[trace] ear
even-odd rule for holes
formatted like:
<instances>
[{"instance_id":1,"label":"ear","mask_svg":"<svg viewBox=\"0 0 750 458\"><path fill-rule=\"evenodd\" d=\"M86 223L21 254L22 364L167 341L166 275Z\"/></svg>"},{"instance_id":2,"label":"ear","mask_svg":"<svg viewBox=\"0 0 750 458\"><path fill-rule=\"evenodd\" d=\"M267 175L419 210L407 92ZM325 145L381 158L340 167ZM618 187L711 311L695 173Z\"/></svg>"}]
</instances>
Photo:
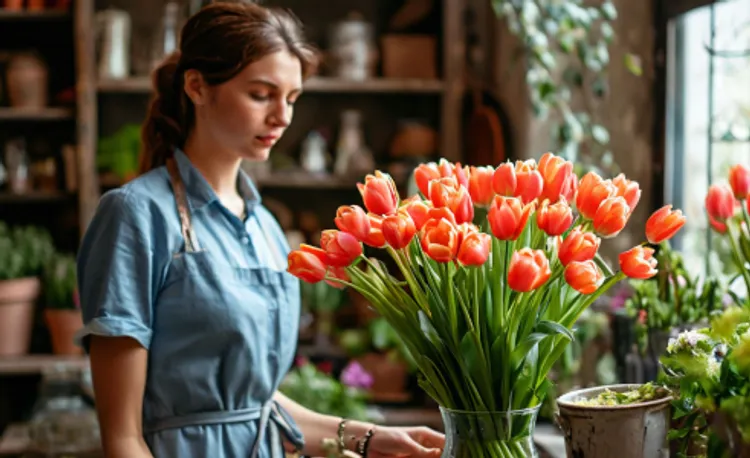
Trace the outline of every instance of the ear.
<instances>
[{"instance_id":1,"label":"ear","mask_svg":"<svg viewBox=\"0 0 750 458\"><path fill-rule=\"evenodd\" d=\"M199 106L205 104L208 99L208 86L200 72L194 69L190 69L184 73L184 91L191 100L194 105Z\"/></svg>"}]
</instances>

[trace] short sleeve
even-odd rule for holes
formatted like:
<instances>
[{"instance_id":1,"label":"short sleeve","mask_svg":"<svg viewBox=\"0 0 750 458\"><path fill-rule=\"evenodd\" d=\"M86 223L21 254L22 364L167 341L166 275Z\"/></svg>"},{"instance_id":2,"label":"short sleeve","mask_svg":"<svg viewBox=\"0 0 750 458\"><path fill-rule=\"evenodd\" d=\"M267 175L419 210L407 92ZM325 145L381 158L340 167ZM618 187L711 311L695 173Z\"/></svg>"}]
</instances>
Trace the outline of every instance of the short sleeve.
<instances>
[{"instance_id":1,"label":"short sleeve","mask_svg":"<svg viewBox=\"0 0 750 458\"><path fill-rule=\"evenodd\" d=\"M83 238L77 261L78 284L84 327L76 336L76 340L88 353L90 336L131 337L148 350L152 336L154 277L154 254L151 225L146 206L138 202L137 198L123 189L116 189L103 195L93 218Z\"/></svg>"}]
</instances>

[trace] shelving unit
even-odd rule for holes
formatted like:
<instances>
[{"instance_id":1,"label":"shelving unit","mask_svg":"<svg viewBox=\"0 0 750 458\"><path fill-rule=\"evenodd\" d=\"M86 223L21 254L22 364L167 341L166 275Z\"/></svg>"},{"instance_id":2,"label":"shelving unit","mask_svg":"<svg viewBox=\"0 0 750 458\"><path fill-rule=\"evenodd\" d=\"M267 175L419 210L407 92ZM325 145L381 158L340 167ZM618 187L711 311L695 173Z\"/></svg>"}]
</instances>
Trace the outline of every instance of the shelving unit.
<instances>
[{"instance_id":1,"label":"shelving unit","mask_svg":"<svg viewBox=\"0 0 750 458\"><path fill-rule=\"evenodd\" d=\"M38 110L34 109L20 109L16 108L0 107L0 122L23 121L47 121L74 120L74 114L72 109L62 108L51 107Z\"/></svg>"}]
</instances>

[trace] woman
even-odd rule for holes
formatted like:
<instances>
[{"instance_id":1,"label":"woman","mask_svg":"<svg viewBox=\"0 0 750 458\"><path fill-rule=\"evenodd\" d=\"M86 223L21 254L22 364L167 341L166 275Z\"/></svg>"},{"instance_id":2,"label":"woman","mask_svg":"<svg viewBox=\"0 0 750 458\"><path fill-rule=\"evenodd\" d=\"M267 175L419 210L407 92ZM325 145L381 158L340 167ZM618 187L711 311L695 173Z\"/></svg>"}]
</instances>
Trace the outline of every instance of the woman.
<instances>
[{"instance_id":1,"label":"woman","mask_svg":"<svg viewBox=\"0 0 750 458\"><path fill-rule=\"evenodd\" d=\"M143 128L142 176L104 195L85 236L79 255L79 287L86 326L79 337L89 353L103 444L107 458L212 458L283 457L284 448L312 456L322 455L321 439L339 437L348 449L366 449L369 457L438 457L444 437L426 428L389 428L336 418L309 411L275 391L290 366L295 350L300 310L298 281L285 272L288 248L283 233L240 168L241 159L266 161L271 148L291 122L294 101L300 96L303 79L313 71L316 54L303 41L293 16L251 4L216 3L201 10L187 21L182 32L180 50L155 72L156 93Z\"/></svg>"}]
</instances>

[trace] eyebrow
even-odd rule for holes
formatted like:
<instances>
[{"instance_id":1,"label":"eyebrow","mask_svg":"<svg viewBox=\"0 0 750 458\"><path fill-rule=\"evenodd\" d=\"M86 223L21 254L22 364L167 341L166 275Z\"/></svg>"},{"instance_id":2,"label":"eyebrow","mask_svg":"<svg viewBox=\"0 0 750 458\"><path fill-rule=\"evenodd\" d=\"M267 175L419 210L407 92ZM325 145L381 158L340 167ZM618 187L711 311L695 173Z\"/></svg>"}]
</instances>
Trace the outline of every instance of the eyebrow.
<instances>
[{"instance_id":1,"label":"eyebrow","mask_svg":"<svg viewBox=\"0 0 750 458\"><path fill-rule=\"evenodd\" d=\"M250 80L249 81L250 84L261 84L272 87L273 88L277 90L281 88L275 83L269 80L261 78L255 78ZM296 88L289 92L292 93L296 92L301 93L302 92L302 88Z\"/></svg>"}]
</instances>

